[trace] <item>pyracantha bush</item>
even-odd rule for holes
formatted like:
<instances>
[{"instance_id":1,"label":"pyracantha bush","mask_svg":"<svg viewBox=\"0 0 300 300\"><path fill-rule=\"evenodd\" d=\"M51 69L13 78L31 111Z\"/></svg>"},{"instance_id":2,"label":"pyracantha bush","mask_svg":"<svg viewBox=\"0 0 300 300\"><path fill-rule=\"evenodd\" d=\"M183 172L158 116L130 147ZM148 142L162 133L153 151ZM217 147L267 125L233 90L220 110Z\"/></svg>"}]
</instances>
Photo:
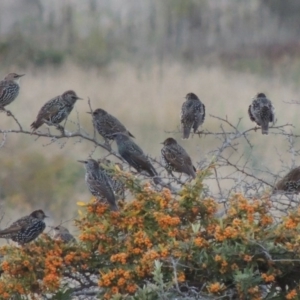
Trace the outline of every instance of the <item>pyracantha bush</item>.
<instances>
[{"instance_id":1,"label":"pyracantha bush","mask_svg":"<svg viewBox=\"0 0 300 300\"><path fill-rule=\"evenodd\" d=\"M106 204L93 201L87 204L80 202L79 215L75 223L79 231L78 241L67 244L53 240L46 234L24 247L18 247L14 245L4 246L0 250L2 256L0 286L0 298L40 299L40 295L47 295L52 299L71 299L76 295L92 295L97 299L213 299L224 296L225 299L299 299L300 267L300 235L299 231L300 215L300 208L293 211L279 222L275 222L270 212L272 203L267 193L258 198L248 199L242 194L233 194L227 201L228 211L221 217L217 217L218 204L214 199L207 196L204 180L214 166L199 172L196 179L185 184L177 193L166 188L159 190L128 173L115 168L115 176L123 181L133 198L125 202L119 201L120 211L112 212Z\"/></svg>"}]
</instances>

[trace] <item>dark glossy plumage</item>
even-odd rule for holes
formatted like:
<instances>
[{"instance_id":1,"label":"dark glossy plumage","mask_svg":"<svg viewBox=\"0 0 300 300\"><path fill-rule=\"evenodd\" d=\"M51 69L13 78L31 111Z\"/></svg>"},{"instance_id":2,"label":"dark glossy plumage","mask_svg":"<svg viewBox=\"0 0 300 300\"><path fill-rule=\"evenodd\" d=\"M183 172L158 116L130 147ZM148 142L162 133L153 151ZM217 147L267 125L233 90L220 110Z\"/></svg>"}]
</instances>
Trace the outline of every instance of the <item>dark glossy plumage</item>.
<instances>
[{"instance_id":1,"label":"dark glossy plumage","mask_svg":"<svg viewBox=\"0 0 300 300\"><path fill-rule=\"evenodd\" d=\"M118 163L113 163L109 160L104 158L103 159L99 159L98 162L103 168L106 174L111 180L113 189L115 194L118 198L119 199L125 199L125 186L123 182L115 176L112 170L106 168L112 168L116 165L121 169L119 170L123 170L123 168L122 164Z\"/></svg>"},{"instance_id":2,"label":"dark glossy plumage","mask_svg":"<svg viewBox=\"0 0 300 300\"><path fill-rule=\"evenodd\" d=\"M152 177L157 176L157 172L156 171L152 165L148 157L146 156L141 148L125 134L121 133L115 133L113 135L118 147L118 151L122 158L127 161L129 165L136 169L138 172L145 171Z\"/></svg>"},{"instance_id":3,"label":"dark glossy plumage","mask_svg":"<svg viewBox=\"0 0 300 300\"><path fill-rule=\"evenodd\" d=\"M297 193L297 195L300 191L300 167L297 167L293 169L286 175L280 180L276 183L274 191L284 191L288 193Z\"/></svg>"},{"instance_id":4,"label":"dark glossy plumage","mask_svg":"<svg viewBox=\"0 0 300 300\"><path fill-rule=\"evenodd\" d=\"M113 134L119 132L125 133L132 137L134 137L118 119L113 116L102 109L96 109L92 114L93 119L93 123L99 134L105 138L106 139L112 140L114 139L112 135Z\"/></svg>"},{"instance_id":5,"label":"dark glossy plumage","mask_svg":"<svg viewBox=\"0 0 300 300\"><path fill-rule=\"evenodd\" d=\"M275 111L273 106L270 100L265 97L267 96L263 93L259 93L253 100L252 104L249 106L248 111L249 116L251 120L251 121L255 122L258 126L261 126L262 134L268 134L269 124L270 122L274 123L275 119Z\"/></svg>"},{"instance_id":6,"label":"dark glossy plumage","mask_svg":"<svg viewBox=\"0 0 300 300\"><path fill-rule=\"evenodd\" d=\"M75 242L76 241L74 237L69 231L67 228L61 225L59 225L55 227L52 227L54 231L53 238L55 240L59 240L65 243L71 242Z\"/></svg>"},{"instance_id":7,"label":"dark glossy plumage","mask_svg":"<svg viewBox=\"0 0 300 300\"><path fill-rule=\"evenodd\" d=\"M118 209L116 202L115 196L111 179L107 175L105 170L100 166L99 166L98 162L93 159L88 159L84 161L78 161L85 164L86 171L85 180L91 194L96 197L99 201L106 200L109 204L112 210L117 211Z\"/></svg>"},{"instance_id":8,"label":"dark glossy plumage","mask_svg":"<svg viewBox=\"0 0 300 300\"><path fill-rule=\"evenodd\" d=\"M19 83L21 77L25 75L26 74L19 75L15 73L10 73L3 79L5 80L0 81L0 108L2 108L8 105L14 101L17 97L19 93L20 88Z\"/></svg>"},{"instance_id":9,"label":"dark glossy plumage","mask_svg":"<svg viewBox=\"0 0 300 300\"><path fill-rule=\"evenodd\" d=\"M48 123L48 125L55 124L57 125L68 117L71 112L72 111L77 100L81 99L76 94L74 91L69 90L62 94L50 100L43 105L38 114L36 121L31 124L31 127L34 131L40 127L43 123Z\"/></svg>"},{"instance_id":10,"label":"dark glossy plumage","mask_svg":"<svg viewBox=\"0 0 300 300\"><path fill-rule=\"evenodd\" d=\"M181 125L183 133L183 139L188 139L190 134L191 129L193 129L194 133L195 133L200 125L202 125L205 119L205 107L204 105L194 93L189 93L185 96L186 100L182 105L181 114Z\"/></svg>"},{"instance_id":11,"label":"dark glossy plumage","mask_svg":"<svg viewBox=\"0 0 300 300\"><path fill-rule=\"evenodd\" d=\"M190 157L187 153L184 148L179 145L175 139L171 138L167 138L163 143L164 146L161 150L163 160L166 168L169 173L173 171L177 172L184 173L194 178L196 177L196 169L193 165Z\"/></svg>"},{"instance_id":12,"label":"dark glossy plumage","mask_svg":"<svg viewBox=\"0 0 300 300\"><path fill-rule=\"evenodd\" d=\"M4 238L13 240L13 241L17 242L21 245L28 243L37 238L44 230L46 226L43 220L47 217L42 210L37 210L32 212L29 216L22 217L13 223L7 228L0 231L0 238Z\"/></svg>"}]
</instances>

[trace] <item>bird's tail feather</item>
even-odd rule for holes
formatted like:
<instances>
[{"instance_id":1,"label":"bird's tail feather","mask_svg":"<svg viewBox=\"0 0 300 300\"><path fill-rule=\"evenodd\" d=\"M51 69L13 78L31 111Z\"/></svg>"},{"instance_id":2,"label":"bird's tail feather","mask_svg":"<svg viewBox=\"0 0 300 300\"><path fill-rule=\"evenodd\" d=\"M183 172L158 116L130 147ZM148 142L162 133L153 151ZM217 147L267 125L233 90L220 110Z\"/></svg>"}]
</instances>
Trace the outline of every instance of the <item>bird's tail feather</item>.
<instances>
[{"instance_id":1,"label":"bird's tail feather","mask_svg":"<svg viewBox=\"0 0 300 300\"><path fill-rule=\"evenodd\" d=\"M119 209L116 203L112 204L110 204L110 207L112 211L119 211Z\"/></svg>"},{"instance_id":2,"label":"bird's tail feather","mask_svg":"<svg viewBox=\"0 0 300 300\"><path fill-rule=\"evenodd\" d=\"M261 126L261 130L263 135L268 135L269 124L267 123L262 123Z\"/></svg>"},{"instance_id":3,"label":"bird's tail feather","mask_svg":"<svg viewBox=\"0 0 300 300\"><path fill-rule=\"evenodd\" d=\"M189 171L190 174L193 178L194 180L196 177L196 170L194 166L191 166L190 169L190 173Z\"/></svg>"},{"instance_id":4,"label":"bird's tail feather","mask_svg":"<svg viewBox=\"0 0 300 300\"><path fill-rule=\"evenodd\" d=\"M188 139L190 134L190 128L188 127L183 127L183 139Z\"/></svg>"},{"instance_id":5,"label":"bird's tail feather","mask_svg":"<svg viewBox=\"0 0 300 300\"><path fill-rule=\"evenodd\" d=\"M36 121L34 122L29 126L32 128L33 131L37 130L42 124L40 123L42 122Z\"/></svg>"}]
</instances>

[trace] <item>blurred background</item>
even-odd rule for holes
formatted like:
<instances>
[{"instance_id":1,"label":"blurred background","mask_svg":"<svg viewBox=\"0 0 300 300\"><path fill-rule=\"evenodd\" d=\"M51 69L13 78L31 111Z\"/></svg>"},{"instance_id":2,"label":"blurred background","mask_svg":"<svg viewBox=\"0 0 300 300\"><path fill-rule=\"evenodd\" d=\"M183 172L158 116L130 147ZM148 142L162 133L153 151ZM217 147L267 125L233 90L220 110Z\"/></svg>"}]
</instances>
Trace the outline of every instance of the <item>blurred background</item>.
<instances>
[{"instance_id":1,"label":"blurred background","mask_svg":"<svg viewBox=\"0 0 300 300\"><path fill-rule=\"evenodd\" d=\"M203 129L213 132L220 131L220 122L209 115L226 118L236 125L240 119L240 131L255 126L248 118L247 110L253 96L259 92L264 92L272 101L277 113L277 126L292 122L296 127L292 129L295 134L299 133L299 106L286 103L300 100L300 39L300 2L296 0L163 0L51 0L0 0L0 78L10 72L27 73L22 79L20 95L9 107L26 130L34 120L40 107L49 99L69 89L74 89L78 95L86 99L90 98L93 109L102 108L119 118L136 137L136 142L150 155L159 159L162 140L172 135L186 148L195 162L211 159L210 152L218 146L218 139L212 136L202 137L195 136L187 141L181 140L178 130L180 109L186 93L195 92L206 106L207 115ZM91 197L84 183L84 168L75 160L86 158L94 148L92 144L70 140L66 144L56 143L49 145L49 140L20 134L10 134L1 150L0 194L1 208L5 215L0 227L4 227L8 222L35 209L44 209L51 218L50 224L76 217L77 211L76 201L88 201ZM251 133L250 140L254 147L250 150L247 143L241 146L241 152L251 155L250 163L255 167L264 165L275 173L298 162L290 153L290 145L283 136L274 135L264 136L259 131ZM81 124L88 132L92 132L88 103L79 100L66 125L70 131L79 116ZM0 129L16 129L16 124L2 112ZM92 155L95 159L108 153L98 148ZM41 130L48 130L44 125Z\"/></svg>"}]
</instances>

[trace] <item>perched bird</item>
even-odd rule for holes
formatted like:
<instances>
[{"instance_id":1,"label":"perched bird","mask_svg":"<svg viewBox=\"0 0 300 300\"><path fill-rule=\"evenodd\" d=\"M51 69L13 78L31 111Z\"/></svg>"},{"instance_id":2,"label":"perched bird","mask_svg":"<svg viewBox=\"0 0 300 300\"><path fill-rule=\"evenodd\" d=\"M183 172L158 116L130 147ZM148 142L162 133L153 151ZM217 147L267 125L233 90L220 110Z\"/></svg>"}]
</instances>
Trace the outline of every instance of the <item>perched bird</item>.
<instances>
[{"instance_id":1,"label":"perched bird","mask_svg":"<svg viewBox=\"0 0 300 300\"><path fill-rule=\"evenodd\" d=\"M262 134L268 134L269 125L269 121L270 122L274 123L275 119L275 110L270 100L265 97L267 96L263 93L258 93L256 97L253 100L252 104L249 106L248 111L249 116L251 120L251 121L256 122L258 126L261 126Z\"/></svg>"},{"instance_id":2,"label":"perched bird","mask_svg":"<svg viewBox=\"0 0 300 300\"><path fill-rule=\"evenodd\" d=\"M128 162L128 164L137 170L137 172L146 171L150 176L154 177L158 175L156 171L152 165L149 159L144 153L142 149L133 141L131 140L129 136L123 133L115 133L113 135L118 147L118 151L121 157Z\"/></svg>"},{"instance_id":3,"label":"perched bird","mask_svg":"<svg viewBox=\"0 0 300 300\"><path fill-rule=\"evenodd\" d=\"M191 128L193 128L194 133L195 133L200 125L202 125L205 119L205 107L204 105L194 93L189 93L185 96L186 100L182 105L181 114L181 124L183 132L183 139L188 139L190 134Z\"/></svg>"},{"instance_id":4,"label":"perched bird","mask_svg":"<svg viewBox=\"0 0 300 300\"><path fill-rule=\"evenodd\" d=\"M117 118L108 113L104 110L99 108L94 111L93 112L93 113L89 112L87 113L92 114L94 127L95 127L100 135L105 139L109 140L113 140L114 139L112 135L114 133L120 132L125 133L132 137L134 137Z\"/></svg>"},{"instance_id":5,"label":"perched bird","mask_svg":"<svg viewBox=\"0 0 300 300\"><path fill-rule=\"evenodd\" d=\"M117 211L118 209L116 202L115 195L113 189L113 185L111 179L107 175L104 169L100 166L96 160L92 159L88 159L84 161L79 160L78 162L84 163L86 170L85 180L88 187L92 195L96 197L100 201L104 199L108 202L112 210Z\"/></svg>"},{"instance_id":6,"label":"perched bird","mask_svg":"<svg viewBox=\"0 0 300 300\"><path fill-rule=\"evenodd\" d=\"M115 165L117 165L121 171L123 168L122 164L118 163L113 163L109 160L105 158L101 158L103 159L99 159L98 162L103 168L106 174L111 180L113 189L116 196L120 199L125 199L125 186L123 182L115 176L112 170L106 168L111 168Z\"/></svg>"},{"instance_id":7,"label":"perched bird","mask_svg":"<svg viewBox=\"0 0 300 300\"><path fill-rule=\"evenodd\" d=\"M69 231L67 228L61 225L60 225L51 228L54 230L53 239L56 240L60 240L66 243L73 241L72 242L76 241L74 237Z\"/></svg>"},{"instance_id":8,"label":"perched bird","mask_svg":"<svg viewBox=\"0 0 300 300\"><path fill-rule=\"evenodd\" d=\"M2 109L6 106L13 102L17 97L19 93L20 88L19 81L20 83L20 78L26 74L17 75L19 74L14 73L10 73L4 78L5 79L0 81L0 109Z\"/></svg>"},{"instance_id":9,"label":"perched bird","mask_svg":"<svg viewBox=\"0 0 300 300\"><path fill-rule=\"evenodd\" d=\"M162 143L164 146L161 150L163 160L166 168L169 173L172 173L172 171L183 173L184 173L194 178L196 177L196 169L193 165L190 157L187 153L184 148L179 145L175 139L171 138L168 138Z\"/></svg>"},{"instance_id":10,"label":"perched bird","mask_svg":"<svg viewBox=\"0 0 300 300\"><path fill-rule=\"evenodd\" d=\"M39 128L42 124L47 123L45 124L51 125L55 124L57 125L68 117L72 110L77 100L82 99L77 96L75 92L71 90L69 90L58 96L50 100L43 105L38 114L36 121L31 124L31 127L34 131Z\"/></svg>"},{"instance_id":11,"label":"perched bird","mask_svg":"<svg viewBox=\"0 0 300 300\"><path fill-rule=\"evenodd\" d=\"M47 217L42 210L35 210L29 215L21 218L13 223L7 228L0 231L0 238L4 238L13 240L13 241L17 242L21 245L28 243L37 238L44 230L46 226L43 220Z\"/></svg>"},{"instance_id":12,"label":"perched bird","mask_svg":"<svg viewBox=\"0 0 300 300\"><path fill-rule=\"evenodd\" d=\"M288 193L293 193L298 194L300 191L300 167L297 167L293 169L286 175L280 180L276 183L274 190L275 191L284 191Z\"/></svg>"}]
</instances>

